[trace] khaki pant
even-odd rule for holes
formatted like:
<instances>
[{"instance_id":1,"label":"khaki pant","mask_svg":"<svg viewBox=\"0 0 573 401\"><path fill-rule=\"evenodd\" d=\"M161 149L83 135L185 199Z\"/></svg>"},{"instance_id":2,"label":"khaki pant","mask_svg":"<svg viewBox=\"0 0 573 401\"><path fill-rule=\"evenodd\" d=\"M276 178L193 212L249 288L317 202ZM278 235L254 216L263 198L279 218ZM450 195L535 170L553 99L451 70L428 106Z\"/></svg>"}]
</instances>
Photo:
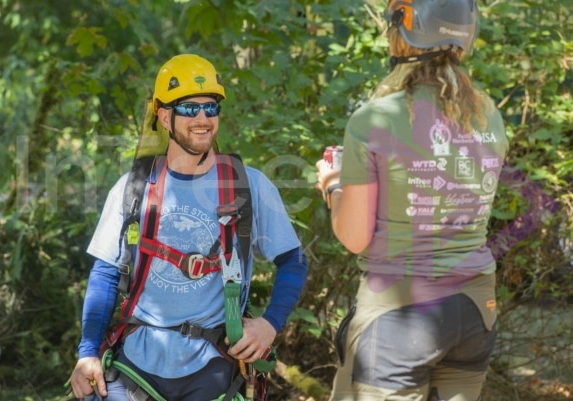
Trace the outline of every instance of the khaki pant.
<instances>
[{"instance_id":1,"label":"khaki pant","mask_svg":"<svg viewBox=\"0 0 573 401\"><path fill-rule=\"evenodd\" d=\"M371 274L365 274L361 280L356 299L355 312L342 322L337 337L341 362L334 381L331 401L477 401L479 397L496 336L495 275L481 275L475 278L449 277L430 279L418 277ZM430 393L437 390L439 397L429 398Z\"/></svg>"}]
</instances>

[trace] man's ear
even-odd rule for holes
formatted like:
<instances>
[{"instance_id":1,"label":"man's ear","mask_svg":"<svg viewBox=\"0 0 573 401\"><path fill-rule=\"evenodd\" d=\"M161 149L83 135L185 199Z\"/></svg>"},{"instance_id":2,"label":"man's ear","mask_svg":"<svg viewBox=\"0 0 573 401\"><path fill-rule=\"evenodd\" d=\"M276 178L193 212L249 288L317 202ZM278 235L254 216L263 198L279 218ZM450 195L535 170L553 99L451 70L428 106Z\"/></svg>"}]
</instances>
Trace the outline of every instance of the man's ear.
<instances>
[{"instance_id":1,"label":"man's ear","mask_svg":"<svg viewBox=\"0 0 573 401\"><path fill-rule=\"evenodd\" d=\"M168 132L171 130L170 121L170 113L169 109L164 108L160 108L157 110L158 120L162 125Z\"/></svg>"}]
</instances>

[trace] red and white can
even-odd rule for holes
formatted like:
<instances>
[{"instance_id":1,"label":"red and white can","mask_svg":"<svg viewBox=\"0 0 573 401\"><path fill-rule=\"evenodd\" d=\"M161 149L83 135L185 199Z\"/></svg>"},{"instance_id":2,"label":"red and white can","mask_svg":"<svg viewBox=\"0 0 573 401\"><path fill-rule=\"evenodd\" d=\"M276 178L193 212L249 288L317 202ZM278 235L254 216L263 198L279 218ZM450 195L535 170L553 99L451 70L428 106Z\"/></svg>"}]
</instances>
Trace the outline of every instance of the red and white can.
<instances>
[{"instance_id":1,"label":"red and white can","mask_svg":"<svg viewBox=\"0 0 573 401\"><path fill-rule=\"evenodd\" d=\"M323 155L323 158L330 167L332 169L340 170L342 166L342 162L343 146L336 145L332 145L325 148Z\"/></svg>"}]
</instances>

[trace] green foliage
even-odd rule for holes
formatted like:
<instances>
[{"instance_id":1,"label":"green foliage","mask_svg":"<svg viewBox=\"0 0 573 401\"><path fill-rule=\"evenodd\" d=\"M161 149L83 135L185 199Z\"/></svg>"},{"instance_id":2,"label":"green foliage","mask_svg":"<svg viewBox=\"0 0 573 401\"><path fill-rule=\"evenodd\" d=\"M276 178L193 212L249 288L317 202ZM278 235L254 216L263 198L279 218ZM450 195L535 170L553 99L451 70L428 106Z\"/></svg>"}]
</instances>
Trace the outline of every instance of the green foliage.
<instances>
[{"instance_id":1,"label":"green foliage","mask_svg":"<svg viewBox=\"0 0 573 401\"><path fill-rule=\"evenodd\" d=\"M560 207L549 216L538 219L521 246L529 247L538 241L544 255L535 255L531 252L525 252L526 262L516 268L515 248L499 260L499 264L502 281L511 276L518 276L524 279L519 286L511 285L514 296L520 296L525 292L539 293L540 288L536 289L528 286L549 286L550 282L526 279L538 276L537 271L553 271L569 264L571 257L570 250L562 245L571 241L571 219L568 195L571 191L571 170L564 161L570 159L572 147L573 100L571 96L573 77L571 70L573 50L572 43L564 38L571 38L571 26L567 23L573 12L569 6L557 1L530 1L497 3L483 10L485 23L472 60L472 73L498 102L504 116L511 141L511 153L507 164L523 173L530 181L517 187L511 182L503 182L494 214L498 221L492 222L493 230L523 214L532 205L536 205L535 194L530 190L534 187L549 198L559 201ZM549 231L554 231L559 239L550 240ZM534 217L542 214L544 210L537 210Z\"/></svg>"},{"instance_id":2,"label":"green foliage","mask_svg":"<svg viewBox=\"0 0 573 401\"><path fill-rule=\"evenodd\" d=\"M346 252L331 233L328 214L313 188L314 165L326 145L341 143L347 117L386 73L387 44L379 8L348 0L195 0L65 1L0 0L0 19L2 34L0 65L0 189L1 308L0 313L0 384L34 380L36 392L65 380L74 363L80 323L82 297L91 261L84 254L108 189L129 167L145 101L151 94L158 67L174 54L194 51L215 63L224 81L228 97L223 104L219 149L241 153L247 163L263 170L278 185L307 253L311 272L298 310L290 317L290 332L322 342L333 362L332 341L336 327L351 303L357 275L354 257ZM498 262L502 312L518 299L537 299L550 293L552 300L565 301L568 293L573 232L571 188L573 107L572 88L573 33L571 5L560 0L513 0L482 3L482 30L474 52L465 63L472 76L496 100L503 113L512 147L507 166L523 174L523 182L502 181L491 226L491 236L517 230L516 222L530 211L534 223L519 239L501 250ZM262 309L269 297L273 274L271 266L264 266L254 286L255 308ZM559 202L559 208L545 214L531 187Z\"/></svg>"}]
</instances>

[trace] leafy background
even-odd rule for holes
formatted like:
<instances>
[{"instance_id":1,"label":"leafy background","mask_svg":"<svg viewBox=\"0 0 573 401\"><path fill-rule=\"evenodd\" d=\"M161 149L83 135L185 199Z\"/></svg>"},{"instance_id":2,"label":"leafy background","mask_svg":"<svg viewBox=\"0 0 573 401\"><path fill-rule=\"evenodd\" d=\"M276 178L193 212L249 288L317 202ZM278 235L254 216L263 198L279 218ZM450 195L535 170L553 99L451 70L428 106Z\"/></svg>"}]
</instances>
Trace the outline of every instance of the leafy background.
<instances>
[{"instance_id":1,"label":"leafy background","mask_svg":"<svg viewBox=\"0 0 573 401\"><path fill-rule=\"evenodd\" d=\"M382 5L345 0L172 0L89 0L68 1L0 0L0 365L0 400L62 400L61 386L75 364L83 295L91 262L85 251L109 188L130 165L141 124L144 102L151 95L156 72L162 63L177 53L196 53L213 61L223 78L228 98L224 101L218 145L222 151L239 152L247 163L264 171L278 185L308 256L310 272L304 295L277 343L281 360L329 388L336 363L333 345L334 332L354 293L356 281L355 261L333 237L324 204L313 188L314 165L325 145L341 143L346 118L387 72L387 46L381 14ZM490 242L498 259L498 290L501 333L483 397L491 400L572 399L571 296L573 101L573 47L572 2L559 0L481 0L481 33L472 56L463 64L470 74L496 101L503 114L512 145L490 227ZM253 295L256 308L265 307L273 277L272 267L262 261ZM276 400L312 396L276 373L271 381Z\"/></svg>"}]
</instances>

